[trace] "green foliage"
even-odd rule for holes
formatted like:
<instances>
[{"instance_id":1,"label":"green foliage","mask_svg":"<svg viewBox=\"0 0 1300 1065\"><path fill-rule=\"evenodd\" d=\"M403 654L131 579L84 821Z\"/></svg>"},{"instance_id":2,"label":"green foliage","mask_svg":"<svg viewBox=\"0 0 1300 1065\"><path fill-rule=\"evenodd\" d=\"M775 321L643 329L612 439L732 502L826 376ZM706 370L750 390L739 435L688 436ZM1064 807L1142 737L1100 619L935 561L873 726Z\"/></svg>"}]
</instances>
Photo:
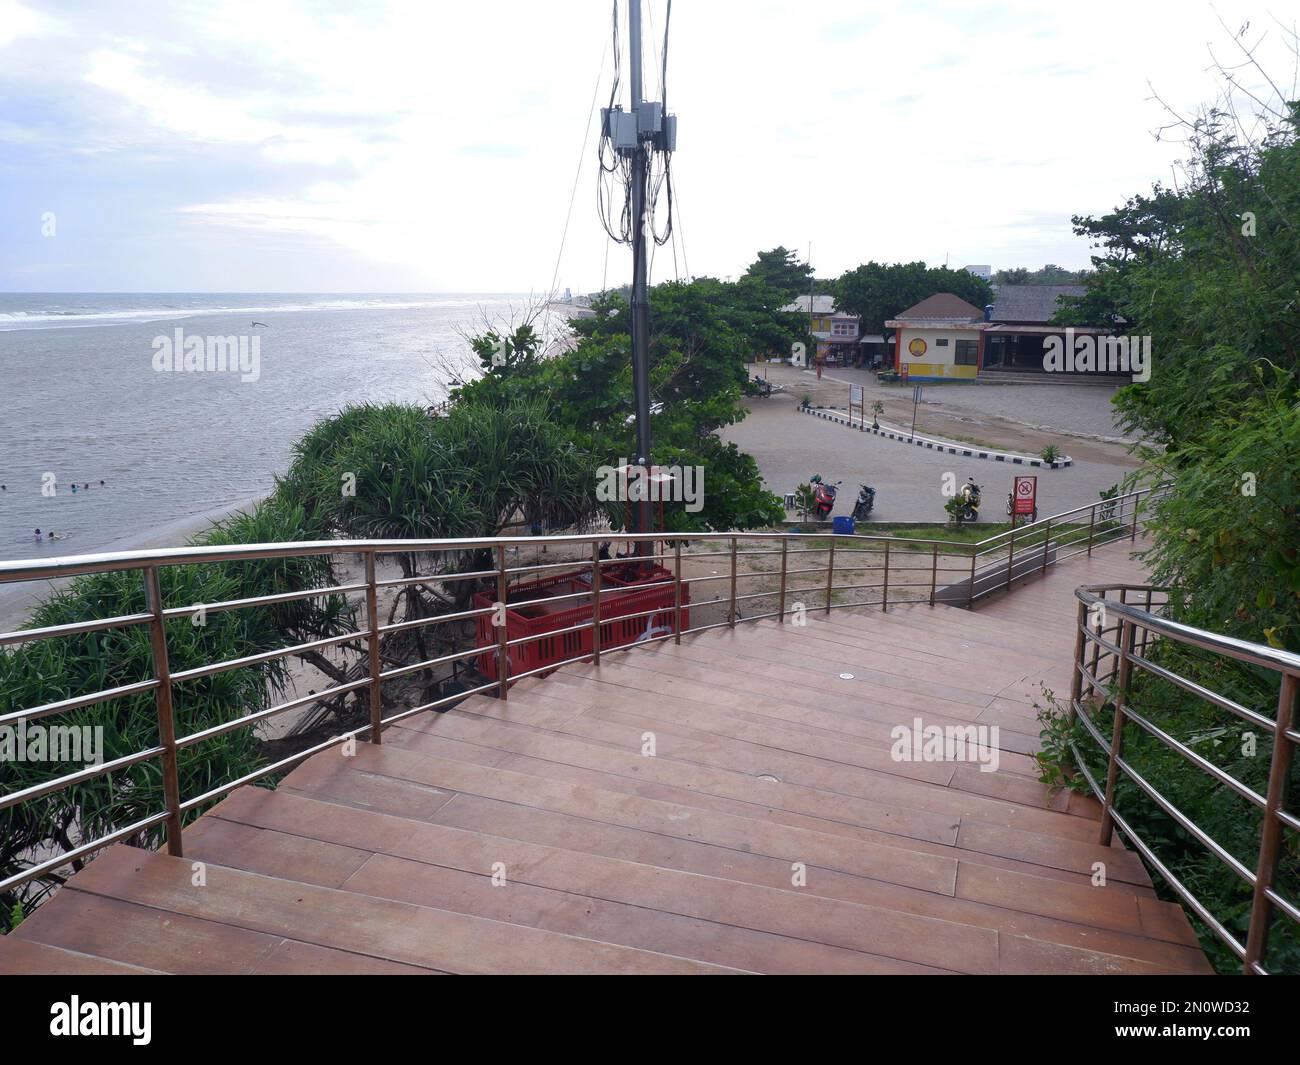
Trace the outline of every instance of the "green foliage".
<instances>
[{"instance_id":1,"label":"green foliage","mask_svg":"<svg viewBox=\"0 0 1300 1065\"><path fill-rule=\"evenodd\" d=\"M1060 450L1056 444L1046 444L1040 452L1040 458L1046 462L1054 462L1058 460L1060 456Z\"/></svg>"},{"instance_id":2,"label":"green foliage","mask_svg":"<svg viewBox=\"0 0 1300 1065\"><path fill-rule=\"evenodd\" d=\"M786 350L803 337L801 316L780 312L784 297L753 277L734 284L704 278L658 285L651 292L651 369L653 460L659 466L700 466L704 472L703 510L691 514L681 502L664 504L664 521L670 531L764 527L784 517L778 498L764 488L755 462L731 445L722 444L715 432L744 418L746 410L740 400L749 377L745 363L757 354ZM548 425L567 439L573 455L587 457L573 466L594 492L596 466L619 466L636 455L631 359L630 308L620 294L606 293L592 301L593 316L571 322L578 341L570 351L542 360L521 360L458 389L456 406L502 409L511 402L546 403L550 412ZM609 521L620 528L627 517L624 506L607 507Z\"/></svg>"},{"instance_id":3,"label":"green foliage","mask_svg":"<svg viewBox=\"0 0 1300 1065\"><path fill-rule=\"evenodd\" d=\"M1037 719L1042 727L1039 734L1040 748L1032 757L1039 771L1039 781L1053 788L1062 788L1081 793L1088 793L1090 789L1085 779L1077 772L1072 745L1081 747L1090 741L1086 729L1080 721L1071 719L1055 698L1055 693L1040 684L1044 702L1034 702Z\"/></svg>"},{"instance_id":4,"label":"green foliage","mask_svg":"<svg viewBox=\"0 0 1300 1065\"><path fill-rule=\"evenodd\" d=\"M146 818L164 808L159 759L153 758L0 812L0 877L30 865L32 853L47 855ZM50 639L0 650L0 702L7 708L27 708L146 680L154 676L148 626L133 626ZM167 622L169 663L173 673L345 632L353 628L350 613L340 596L227 612L207 612L198 626L188 616ZM316 557L164 567L158 571L162 599L166 607L190 607L265 594L303 590L334 582L329 558ZM269 706L286 678L283 660L177 683L174 694L175 735L183 737ZM78 576L37 607L27 627L45 627L146 611L143 571L129 570ZM153 693L146 692L32 721L30 725L102 728L104 762L156 746L159 740ZM239 728L180 750L177 761L182 794L190 798L249 773L259 762L257 739L250 728ZM196 543L222 544L318 538L301 508L274 498L196 538ZM0 761L0 793L27 788L84 768L84 763ZM0 916L34 904L54 880L34 891L3 896ZM156 826L137 834L138 843L153 845L162 831Z\"/></svg>"},{"instance_id":5,"label":"green foliage","mask_svg":"<svg viewBox=\"0 0 1300 1065\"><path fill-rule=\"evenodd\" d=\"M938 293L952 293L981 309L992 300L992 289L988 282L965 270L955 270L944 267L928 267L923 262L883 264L872 261L844 273L834 285L837 310L862 317L865 334L884 334L885 322L922 300Z\"/></svg>"},{"instance_id":6,"label":"green foliage","mask_svg":"<svg viewBox=\"0 0 1300 1065\"><path fill-rule=\"evenodd\" d=\"M1153 546L1146 556L1155 583L1171 587L1168 614L1181 622L1278 648L1300 650L1300 302L1300 149L1295 136L1299 112L1293 103L1262 119L1262 136L1243 140L1231 115L1210 109L1187 129L1192 156L1177 190L1156 187L1150 196L1135 196L1107 216L1075 218L1076 231L1091 238L1098 249L1087 293L1060 315L1152 339L1151 381L1125 386L1115 400L1125 432L1144 441L1137 450L1147 465L1138 480L1172 480L1172 489L1148 517ZM1125 732L1125 757L1181 810L1250 868L1255 867L1260 832L1259 811L1135 727ZM1146 717L1260 793L1265 788L1270 746L1262 736L1255 754L1244 754L1238 741L1243 722L1155 676L1137 675L1131 699ZM1238 935L1243 937L1250 898L1240 879L1126 781L1116 794L1127 815L1166 863ZM1278 675L1165 640L1150 649L1153 661L1270 718L1276 710ZM1274 970L1300 972L1300 943L1290 922L1275 917L1267 964ZM1287 834L1280 889L1294 900L1300 887L1300 850L1294 834ZM1216 963L1229 972L1240 966L1213 936L1201 937ZM1285 784L1288 808L1300 801L1299 761Z\"/></svg>"},{"instance_id":7,"label":"green foliage","mask_svg":"<svg viewBox=\"0 0 1300 1065\"><path fill-rule=\"evenodd\" d=\"M797 253L782 246L773 249L759 252L756 261L747 268L744 279L756 281L782 294L787 303L796 296L808 293L812 285L813 269L809 264L799 262Z\"/></svg>"},{"instance_id":8,"label":"green foliage","mask_svg":"<svg viewBox=\"0 0 1300 1065\"><path fill-rule=\"evenodd\" d=\"M995 271L994 280L1000 285L1057 285L1081 283L1087 279L1089 271L1085 270L1072 271L1053 264L1048 264L1041 268L1033 271L1023 267Z\"/></svg>"}]
</instances>

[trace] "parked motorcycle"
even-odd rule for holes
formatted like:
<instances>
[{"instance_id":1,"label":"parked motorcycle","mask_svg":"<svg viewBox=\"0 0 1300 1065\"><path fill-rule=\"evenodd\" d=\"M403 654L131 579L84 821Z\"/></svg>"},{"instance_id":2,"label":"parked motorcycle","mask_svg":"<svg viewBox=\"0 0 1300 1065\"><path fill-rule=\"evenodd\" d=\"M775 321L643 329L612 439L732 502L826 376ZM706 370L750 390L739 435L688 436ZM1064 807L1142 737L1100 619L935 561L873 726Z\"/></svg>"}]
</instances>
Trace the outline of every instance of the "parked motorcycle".
<instances>
[{"instance_id":1,"label":"parked motorcycle","mask_svg":"<svg viewBox=\"0 0 1300 1065\"><path fill-rule=\"evenodd\" d=\"M817 520L824 521L829 518L834 506L840 482L829 484L823 481L820 475L815 474L809 479L813 489L814 501L814 513Z\"/></svg>"},{"instance_id":2,"label":"parked motorcycle","mask_svg":"<svg viewBox=\"0 0 1300 1065\"><path fill-rule=\"evenodd\" d=\"M874 488L865 484L860 487L859 495L852 515L855 521L866 521L873 508L876 492Z\"/></svg>"},{"instance_id":3,"label":"parked motorcycle","mask_svg":"<svg viewBox=\"0 0 1300 1065\"><path fill-rule=\"evenodd\" d=\"M957 498L962 505L956 516L958 524L977 521L982 495L982 489L972 478L967 481L958 492Z\"/></svg>"},{"instance_id":4,"label":"parked motorcycle","mask_svg":"<svg viewBox=\"0 0 1300 1065\"><path fill-rule=\"evenodd\" d=\"M1006 513L1008 517L1014 516L1014 492L1008 494L1006 508ZM1032 524L1038 520L1036 504L1029 517L1029 523Z\"/></svg>"}]
</instances>

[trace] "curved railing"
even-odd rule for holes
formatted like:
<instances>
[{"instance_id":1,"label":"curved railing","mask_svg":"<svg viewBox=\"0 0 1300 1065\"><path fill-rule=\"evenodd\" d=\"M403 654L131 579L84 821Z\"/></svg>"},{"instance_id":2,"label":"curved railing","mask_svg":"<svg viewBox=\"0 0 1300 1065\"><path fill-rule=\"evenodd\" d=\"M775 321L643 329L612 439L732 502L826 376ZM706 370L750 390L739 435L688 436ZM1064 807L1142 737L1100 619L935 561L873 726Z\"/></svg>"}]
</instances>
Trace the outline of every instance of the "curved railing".
<instances>
[{"instance_id":1,"label":"curved railing","mask_svg":"<svg viewBox=\"0 0 1300 1065\"><path fill-rule=\"evenodd\" d=\"M1181 624L1156 613L1167 604L1167 590L1147 585L1101 585L1077 588L1078 616L1069 716L1080 723L1105 756L1105 780L1096 779L1075 741L1070 742L1075 765L1103 807L1099 843L1109 846L1116 826L1214 935L1241 960L1245 974L1267 975L1263 963L1273 909L1300 924L1300 909L1277 891L1277 880L1284 828L1300 832L1300 818L1283 806L1295 746L1300 740L1296 717L1300 678L1300 655ZM1132 703L1136 669L1248 723L1273 739L1264 794L1239 780L1172 735ZM1260 842L1253 869L1214 839L1125 758L1125 727L1132 724L1262 812ZM1121 775L1251 888L1252 898L1246 942L1242 943L1194 892L1160 859L1154 848L1116 806L1116 787ZM1269 717L1156 662L1150 650L1159 641L1170 641L1277 674L1278 691L1275 716ZM1111 714L1110 737L1104 737L1097 724L1108 707Z\"/></svg>"},{"instance_id":2,"label":"curved railing","mask_svg":"<svg viewBox=\"0 0 1300 1065\"><path fill-rule=\"evenodd\" d=\"M181 856L183 820L239 787L285 771L316 753L362 737L380 744L384 726L480 693L507 699L510 683L557 668L696 632L767 618L785 619L801 610L880 607L907 602L968 606L1070 557L1134 536L1149 490L1057 515L974 543L886 536L780 532L671 534L594 534L474 539L351 541L192 547L0 563L0 583L55 580L108 572L137 572L143 585L145 609L65 624L0 633L0 648L108 630L143 628L149 632L151 675L97 691L69 695L33 706L0 709L0 726L14 726L121 699L153 693L157 722L156 744L0 796L0 812L146 762L159 763L165 807L95 838L75 842L0 881L0 894L50 875L113 843L161 829L170 854ZM357 597L352 616L364 616L364 626L301 643L177 670L170 665L168 625L182 623L201 608L205 616L335 596ZM368 698L369 722L195 795L181 794L177 753L217 736L345 696ZM325 651L354 654L363 675L184 735L176 735L175 688L227 671L259 667ZM359 555L365 576L349 583L289 590L201 604L164 602L158 573L170 567ZM530 605L588 603L590 619L512 638L508 620L484 640L481 620L498 615L522 577L567 571L588 574L578 592L529 598ZM390 591L420 586L452 587L465 582L494 600L484 606L383 623L378 599ZM476 658L485 666L478 684L422 704L385 713L384 687L414 674L459 667ZM393 661L384 644L400 634L468 620L481 626L474 646L415 662ZM642 560L663 567L663 579L620 589L601 579L611 566L627 566L626 558L601 558L601 544L667 544ZM563 654L531 669L514 669L517 648L586 632L581 653ZM604 633L642 618L647 623L644 636L620 646L602 646ZM428 572L381 577L381 563L395 556L429 561ZM658 588L663 598L644 611L617 608L627 594ZM488 568L455 569L477 553L495 562ZM538 561L521 564L520 553L537 549ZM540 552L568 557L542 563Z\"/></svg>"}]
</instances>

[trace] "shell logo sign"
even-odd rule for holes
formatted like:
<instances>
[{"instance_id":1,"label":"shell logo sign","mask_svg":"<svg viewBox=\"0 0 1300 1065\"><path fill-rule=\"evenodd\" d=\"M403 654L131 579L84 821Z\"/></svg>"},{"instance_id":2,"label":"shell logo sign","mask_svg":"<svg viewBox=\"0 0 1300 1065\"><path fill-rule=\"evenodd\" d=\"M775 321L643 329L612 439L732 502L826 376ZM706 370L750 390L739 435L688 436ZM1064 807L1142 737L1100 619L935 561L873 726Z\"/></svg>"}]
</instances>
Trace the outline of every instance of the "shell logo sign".
<instances>
[{"instance_id":1,"label":"shell logo sign","mask_svg":"<svg viewBox=\"0 0 1300 1065\"><path fill-rule=\"evenodd\" d=\"M908 351L911 356L916 357L924 355L927 350L927 344L925 340L919 337L911 340L908 345Z\"/></svg>"}]
</instances>

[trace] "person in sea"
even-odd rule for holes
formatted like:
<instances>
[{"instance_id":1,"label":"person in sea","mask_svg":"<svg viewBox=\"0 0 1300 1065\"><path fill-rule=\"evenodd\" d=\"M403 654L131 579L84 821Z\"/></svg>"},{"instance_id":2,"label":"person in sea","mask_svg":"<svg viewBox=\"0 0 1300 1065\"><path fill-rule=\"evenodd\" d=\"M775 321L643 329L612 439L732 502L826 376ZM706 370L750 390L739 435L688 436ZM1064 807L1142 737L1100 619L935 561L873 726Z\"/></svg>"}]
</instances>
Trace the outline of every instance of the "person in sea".
<instances>
[{"instance_id":1,"label":"person in sea","mask_svg":"<svg viewBox=\"0 0 1300 1065\"><path fill-rule=\"evenodd\" d=\"M42 542L42 533L40 529L36 527L34 536L35 542L39 543Z\"/></svg>"}]
</instances>

